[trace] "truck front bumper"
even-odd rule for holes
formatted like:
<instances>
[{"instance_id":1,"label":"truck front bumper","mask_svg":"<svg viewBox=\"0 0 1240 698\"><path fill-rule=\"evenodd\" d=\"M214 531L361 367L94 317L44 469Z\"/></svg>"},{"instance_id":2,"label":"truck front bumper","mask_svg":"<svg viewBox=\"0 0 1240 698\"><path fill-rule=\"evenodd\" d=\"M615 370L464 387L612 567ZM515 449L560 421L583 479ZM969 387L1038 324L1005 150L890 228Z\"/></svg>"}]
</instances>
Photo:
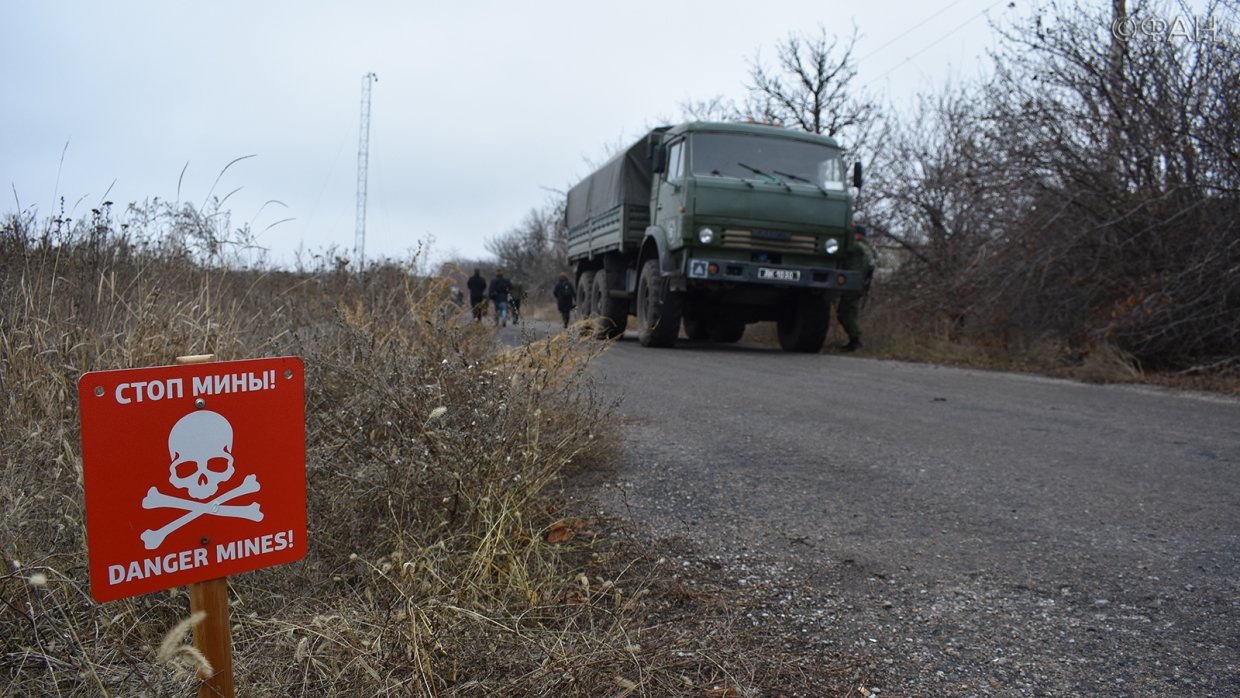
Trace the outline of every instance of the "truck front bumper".
<instances>
[{"instance_id":1,"label":"truck front bumper","mask_svg":"<svg viewBox=\"0 0 1240 698\"><path fill-rule=\"evenodd\" d=\"M767 264L729 260L715 260L691 257L686 264L685 275L689 284L697 282L714 282L808 288L836 291L862 291L863 278L861 272L824 267L813 267Z\"/></svg>"}]
</instances>

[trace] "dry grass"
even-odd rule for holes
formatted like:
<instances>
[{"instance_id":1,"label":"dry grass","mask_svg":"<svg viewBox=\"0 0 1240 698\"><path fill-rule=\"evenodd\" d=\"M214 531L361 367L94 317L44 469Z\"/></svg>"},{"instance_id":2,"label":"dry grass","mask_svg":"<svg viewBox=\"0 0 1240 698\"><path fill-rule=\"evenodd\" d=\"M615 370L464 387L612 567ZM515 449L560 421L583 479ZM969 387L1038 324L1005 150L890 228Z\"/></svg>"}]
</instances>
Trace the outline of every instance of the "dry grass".
<instances>
[{"instance_id":1,"label":"dry grass","mask_svg":"<svg viewBox=\"0 0 1240 698\"><path fill-rule=\"evenodd\" d=\"M1144 383L1173 388L1240 394L1240 363L1234 360L1187 371L1145 371L1138 361L1112 344L1100 341L1084 348L1075 347L1049 336L1033 338L1006 336L975 321L962 324L941 316L919 314L915 309L918 305L899 295L899 290L880 289L879 298L871 300L862 310L863 347L856 355L987 369L1038 373L1094 383ZM760 323L747 328L746 340L773 346L778 346L773 323ZM825 351L833 352L848 339L833 316Z\"/></svg>"},{"instance_id":2,"label":"dry grass","mask_svg":"<svg viewBox=\"0 0 1240 698\"><path fill-rule=\"evenodd\" d=\"M193 690L199 658L181 644L188 610L183 590L98 605L89 598L75 379L87 370L169 364L179 354L213 353L223 359L295 354L306 360L310 552L302 562L232 577L235 669L240 695L354 696L629 695L820 695L848 691L851 670L788 651L786 641L754 640L729 629L743 602L731 608L706 595L686 596L653 552L636 548L556 503L553 484L569 469L589 467L612 456L618 446L610 406L592 390L586 370L592 357L609 346L568 332L506 350L496 350L489 325L465 321L443 282L418 275L415 264L377 266L359 278L325 266L293 274L210 265L164 230L61 223L37 228L32 220L11 218L0 232L0 380L6 406L0 428L0 693L7 695L185 695Z\"/></svg>"}]
</instances>

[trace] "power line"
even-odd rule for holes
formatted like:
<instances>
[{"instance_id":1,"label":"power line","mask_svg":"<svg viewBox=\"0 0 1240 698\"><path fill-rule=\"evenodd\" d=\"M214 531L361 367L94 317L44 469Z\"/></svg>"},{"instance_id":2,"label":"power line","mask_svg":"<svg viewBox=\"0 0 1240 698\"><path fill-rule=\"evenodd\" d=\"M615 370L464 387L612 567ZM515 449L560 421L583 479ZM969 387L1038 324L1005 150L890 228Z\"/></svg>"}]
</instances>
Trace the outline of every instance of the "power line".
<instances>
[{"instance_id":1,"label":"power line","mask_svg":"<svg viewBox=\"0 0 1240 698\"><path fill-rule=\"evenodd\" d=\"M996 6L1008 1L1009 0L998 0L984 8L979 12L958 25L916 52L908 56L902 61L889 69L877 77L865 83L863 86L868 86L881 80L899 68L912 61L913 59L937 45L975 20L984 15Z\"/></svg>"},{"instance_id":2,"label":"power line","mask_svg":"<svg viewBox=\"0 0 1240 698\"><path fill-rule=\"evenodd\" d=\"M884 44L865 56L860 58L858 62L863 62L879 53L884 49L890 46L900 39L923 26L948 10L964 1L965 0L956 0L920 22L896 36Z\"/></svg>"}]
</instances>

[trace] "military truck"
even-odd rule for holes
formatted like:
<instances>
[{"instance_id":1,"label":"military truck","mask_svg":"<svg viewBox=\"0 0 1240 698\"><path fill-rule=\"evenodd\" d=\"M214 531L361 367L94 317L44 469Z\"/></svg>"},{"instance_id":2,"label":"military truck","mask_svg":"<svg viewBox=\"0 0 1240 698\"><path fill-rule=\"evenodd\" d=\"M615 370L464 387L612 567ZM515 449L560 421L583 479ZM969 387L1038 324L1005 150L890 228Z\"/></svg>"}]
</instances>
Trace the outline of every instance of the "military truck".
<instances>
[{"instance_id":1,"label":"military truck","mask_svg":"<svg viewBox=\"0 0 1240 698\"><path fill-rule=\"evenodd\" d=\"M570 189L567 199L568 261L575 267L578 315L594 318L597 336L614 338L624 333L629 315L635 315L640 344L651 347L673 347L682 328L689 339L736 343L750 322L776 321L779 343L786 351L819 352L828 332L831 301L840 293L860 293L863 275L841 268L852 243L852 198L840 147L832 138L767 125L695 122L655 129ZM852 186L861 187L860 163L852 171Z\"/></svg>"}]
</instances>

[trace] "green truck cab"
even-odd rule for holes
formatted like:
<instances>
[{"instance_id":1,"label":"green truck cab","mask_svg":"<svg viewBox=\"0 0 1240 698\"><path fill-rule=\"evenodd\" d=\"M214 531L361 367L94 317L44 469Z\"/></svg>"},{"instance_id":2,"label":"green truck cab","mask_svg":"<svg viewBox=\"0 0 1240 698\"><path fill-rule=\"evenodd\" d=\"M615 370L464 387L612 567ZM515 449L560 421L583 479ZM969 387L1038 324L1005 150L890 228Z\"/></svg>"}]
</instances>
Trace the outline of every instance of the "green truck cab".
<instances>
[{"instance_id":1,"label":"green truck cab","mask_svg":"<svg viewBox=\"0 0 1240 698\"><path fill-rule=\"evenodd\" d=\"M832 138L765 125L697 122L655 129L573 187L568 194L565 218L568 234L568 260L576 269L578 315L595 318L599 337L622 335L629 315L636 315L640 343L645 346L673 346L683 323L686 336L693 340L738 341L748 323L775 320L782 349L818 353L827 335L831 301L840 293L859 293L862 287L862 273L843 269L852 240L852 197L840 148ZM862 184L859 163L853 170L853 187Z\"/></svg>"}]
</instances>

